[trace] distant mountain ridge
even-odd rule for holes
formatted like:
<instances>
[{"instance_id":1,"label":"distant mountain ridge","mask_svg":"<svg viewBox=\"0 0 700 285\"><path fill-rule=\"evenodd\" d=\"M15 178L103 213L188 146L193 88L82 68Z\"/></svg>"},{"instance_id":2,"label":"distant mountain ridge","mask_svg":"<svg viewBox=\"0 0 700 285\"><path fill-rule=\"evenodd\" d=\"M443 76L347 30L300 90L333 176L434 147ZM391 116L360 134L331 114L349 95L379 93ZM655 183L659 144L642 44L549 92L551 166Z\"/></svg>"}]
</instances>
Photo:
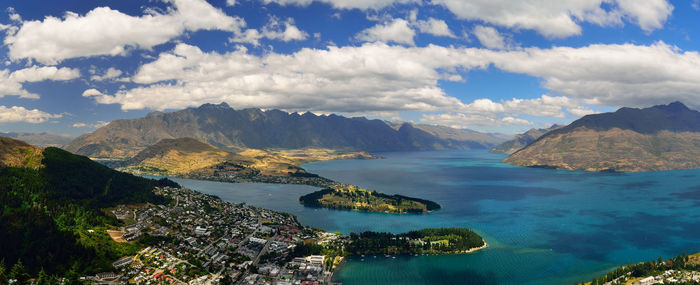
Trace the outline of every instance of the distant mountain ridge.
<instances>
[{"instance_id":1,"label":"distant mountain ridge","mask_svg":"<svg viewBox=\"0 0 700 285\"><path fill-rule=\"evenodd\" d=\"M700 112L691 110L678 101L667 105L659 105L643 109L623 108L611 113L587 115L565 127L548 132L524 148L512 154L504 162L522 166L545 167L576 170L629 172L663 170L700 168Z\"/></svg>"},{"instance_id":2,"label":"distant mountain ridge","mask_svg":"<svg viewBox=\"0 0 700 285\"><path fill-rule=\"evenodd\" d=\"M380 120L369 120L363 117L357 118L348 118L336 115L315 115L309 112L303 114L289 113L278 110L263 111L259 109L235 110L224 103L218 105L210 104L168 113L154 112L142 118L126 120L117 120L91 133L80 136L67 145L65 149L75 153L92 157L113 158L130 158L148 146L156 143L163 139L190 137L228 151L234 152L249 148L260 149L297 149L309 147L354 150L375 152L384 151L489 148L499 142L496 138L490 141L478 140L463 140L453 137L442 137L438 134L428 132L407 122L395 128Z\"/></svg>"},{"instance_id":3,"label":"distant mountain ridge","mask_svg":"<svg viewBox=\"0 0 700 285\"><path fill-rule=\"evenodd\" d=\"M8 132L4 133L0 132L0 136L7 137L23 141L32 145L43 147L52 146L59 147L64 145L68 143L74 139L74 137L63 135L58 135L44 132L40 133L16 132Z\"/></svg>"},{"instance_id":4,"label":"distant mountain ridge","mask_svg":"<svg viewBox=\"0 0 700 285\"><path fill-rule=\"evenodd\" d=\"M513 139L509 140L498 145L489 151L497 154L498 153L511 154L523 148L536 140L543 135L550 131L558 129L564 126L556 124L548 128L544 128L538 129L533 128L524 133L516 135Z\"/></svg>"}]
</instances>

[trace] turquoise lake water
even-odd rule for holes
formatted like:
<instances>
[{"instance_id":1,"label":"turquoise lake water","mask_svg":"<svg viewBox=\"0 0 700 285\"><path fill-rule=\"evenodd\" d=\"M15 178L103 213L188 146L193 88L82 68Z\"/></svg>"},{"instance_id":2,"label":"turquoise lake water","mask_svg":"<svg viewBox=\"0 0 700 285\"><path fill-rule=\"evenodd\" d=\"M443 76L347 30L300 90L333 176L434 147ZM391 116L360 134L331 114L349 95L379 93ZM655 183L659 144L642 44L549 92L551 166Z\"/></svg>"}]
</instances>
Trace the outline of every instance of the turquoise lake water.
<instances>
[{"instance_id":1,"label":"turquoise lake water","mask_svg":"<svg viewBox=\"0 0 700 285\"><path fill-rule=\"evenodd\" d=\"M296 214L303 224L346 233L370 230L396 232L429 227L468 227L483 235L490 248L472 254L460 255L386 258L382 256L348 259L333 279L348 285L361 284L571 284L576 281L587 281L621 264L653 259L700 251L700 170L671 171L627 174L576 172L515 167L499 162L505 156L481 151L432 151L417 152L383 153L385 159L318 162L303 165L306 170L338 181L384 192L429 199L439 203L443 209L429 214L417 215L384 214L308 208L298 204L298 196L315 191L314 187L299 185L278 185L247 183L234 184L182 179L174 179L184 186L228 200Z\"/></svg>"}]
</instances>

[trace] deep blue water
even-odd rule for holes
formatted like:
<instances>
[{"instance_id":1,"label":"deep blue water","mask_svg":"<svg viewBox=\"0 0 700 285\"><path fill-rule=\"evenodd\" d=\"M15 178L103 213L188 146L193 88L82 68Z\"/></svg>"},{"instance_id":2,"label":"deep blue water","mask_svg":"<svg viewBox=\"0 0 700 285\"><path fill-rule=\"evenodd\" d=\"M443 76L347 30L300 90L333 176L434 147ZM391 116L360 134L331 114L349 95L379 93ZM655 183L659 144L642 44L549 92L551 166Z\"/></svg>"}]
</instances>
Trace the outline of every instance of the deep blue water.
<instances>
[{"instance_id":1,"label":"deep blue water","mask_svg":"<svg viewBox=\"0 0 700 285\"><path fill-rule=\"evenodd\" d=\"M621 264L700 251L700 170L670 171L626 174L577 172L515 167L499 162L504 156L481 151L437 151L419 152L383 153L385 159L317 162L303 165L309 171L339 181L386 193L395 193L432 200L442 205L442 209L433 213L421 215L378 214L302 207L297 198L316 189L308 186L256 184L252 183L234 184L177 179L184 186L218 196L231 202L240 202L295 214L303 224L345 233L369 230L399 232L428 227L469 227L483 235L490 246L485 250L465 255L386 258L382 257L349 260L335 276L335 280L347 284L566 284L587 280Z\"/></svg>"}]
</instances>

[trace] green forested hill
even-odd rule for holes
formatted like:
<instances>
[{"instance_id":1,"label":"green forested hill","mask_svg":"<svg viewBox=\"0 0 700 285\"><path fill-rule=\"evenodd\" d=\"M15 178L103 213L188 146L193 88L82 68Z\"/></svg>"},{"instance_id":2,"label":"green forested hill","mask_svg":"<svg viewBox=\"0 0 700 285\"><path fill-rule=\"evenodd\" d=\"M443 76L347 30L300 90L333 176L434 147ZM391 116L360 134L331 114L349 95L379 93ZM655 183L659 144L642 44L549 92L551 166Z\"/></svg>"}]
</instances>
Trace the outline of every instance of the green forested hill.
<instances>
[{"instance_id":1,"label":"green forested hill","mask_svg":"<svg viewBox=\"0 0 700 285\"><path fill-rule=\"evenodd\" d=\"M19 258L33 275L42 268L51 273L63 273L74 265L84 271L97 271L109 269L113 260L135 249L139 245L131 244L117 244L110 241L104 230L95 230L117 222L103 214L99 209L120 204L152 202L162 204L163 198L155 195L152 190L157 185L175 185L173 181L165 180L156 181L119 172L94 162L85 157L75 155L57 148L50 147L43 150L42 167L34 168L4 167L0 169L0 242L0 260L5 260L6 264L14 264Z\"/></svg>"}]
</instances>

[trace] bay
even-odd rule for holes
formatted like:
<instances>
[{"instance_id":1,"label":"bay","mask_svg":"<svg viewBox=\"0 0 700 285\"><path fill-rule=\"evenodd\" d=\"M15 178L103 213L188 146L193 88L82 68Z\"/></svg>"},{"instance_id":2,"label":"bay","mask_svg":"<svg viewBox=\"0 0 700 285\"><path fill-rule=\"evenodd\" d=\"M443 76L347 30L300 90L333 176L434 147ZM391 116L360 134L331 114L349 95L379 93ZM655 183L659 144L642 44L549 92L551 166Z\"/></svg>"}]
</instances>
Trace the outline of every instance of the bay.
<instances>
[{"instance_id":1,"label":"bay","mask_svg":"<svg viewBox=\"0 0 700 285\"><path fill-rule=\"evenodd\" d=\"M233 184L183 179L174 179L184 186L234 202L245 202L252 205L295 214L303 224L344 233L372 230L398 233L428 227L469 227L484 236L490 247L471 254L442 256L404 256L388 259L383 256L348 259L335 275L334 280L346 284L568 284L578 281L587 281L621 264L678 255L682 252L700 252L700 178L700 170L692 170L634 173L599 173L515 167L499 162L505 156L478 150L381 153L384 159L331 161L310 163L303 166L307 170L335 180L390 194L399 194L432 200L442 205L442 209L429 214L416 215L368 213L303 207L298 202L298 197L316 190L311 186L246 183Z\"/></svg>"}]
</instances>

